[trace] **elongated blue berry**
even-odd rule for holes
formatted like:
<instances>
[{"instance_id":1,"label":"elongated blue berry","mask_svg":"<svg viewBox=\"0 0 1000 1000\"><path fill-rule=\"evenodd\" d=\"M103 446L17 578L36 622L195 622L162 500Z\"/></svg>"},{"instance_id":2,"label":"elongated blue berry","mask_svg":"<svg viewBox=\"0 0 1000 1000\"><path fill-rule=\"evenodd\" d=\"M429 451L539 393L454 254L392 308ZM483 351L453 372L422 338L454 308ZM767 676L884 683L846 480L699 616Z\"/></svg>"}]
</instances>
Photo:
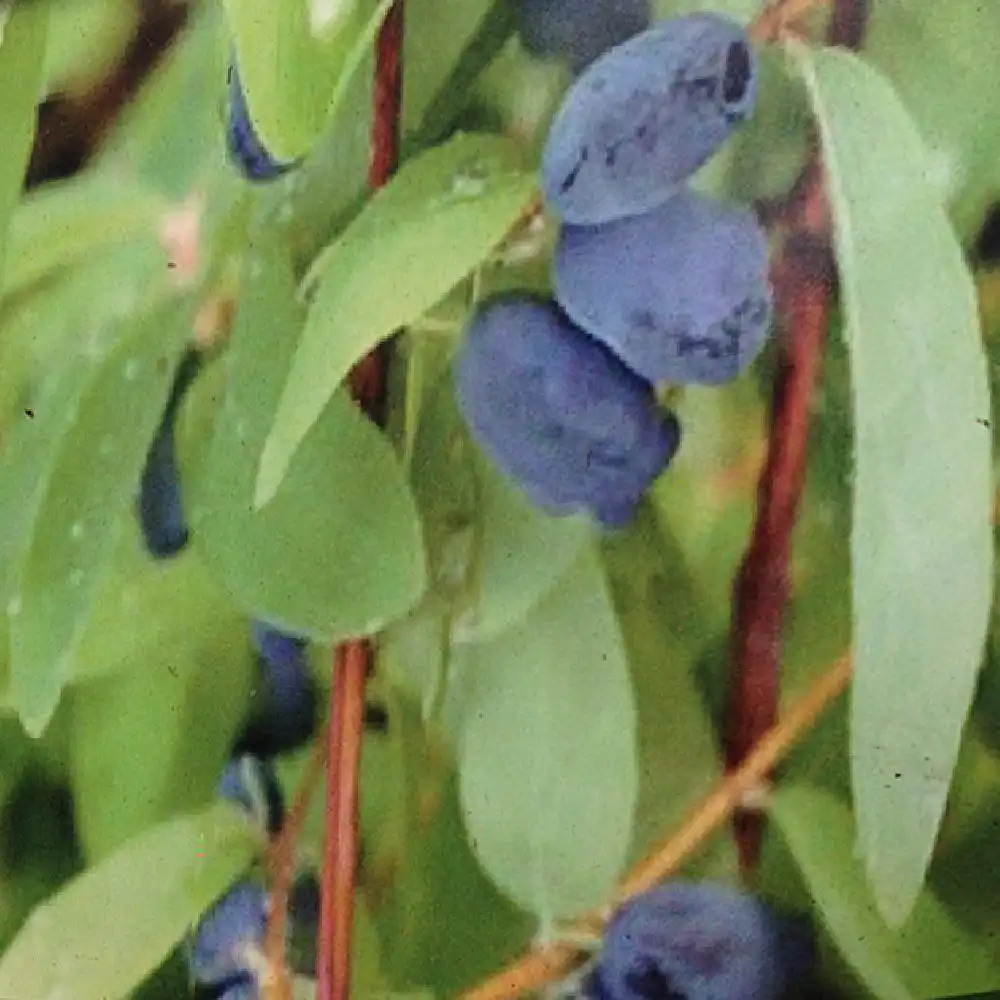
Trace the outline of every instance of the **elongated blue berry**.
<instances>
[{"instance_id":1,"label":"elongated blue berry","mask_svg":"<svg viewBox=\"0 0 1000 1000\"><path fill-rule=\"evenodd\" d=\"M165 559L180 553L187 545L189 532L183 507L180 480L176 457L174 426L177 414L185 393L201 369L201 359L195 351L189 351L184 356L178 368L164 414L146 458L140 483L138 510L140 528L147 551L155 558Z\"/></svg>"},{"instance_id":2,"label":"elongated blue berry","mask_svg":"<svg viewBox=\"0 0 1000 1000\"><path fill-rule=\"evenodd\" d=\"M593 224L644 213L660 204L719 149L737 125L753 112L757 81L756 58L743 27L716 13L697 13L660 22L604 54L585 70L569 91L552 124L542 156L542 186L548 208L571 224Z\"/></svg>"},{"instance_id":3,"label":"elongated blue berry","mask_svg":"<svg viewBox=\"0 0 1000 1000\"><path fill-rule=\"evenodd\" d=\"M575 72L580 71L603 53L648 27L650 20L649 0L519 0L519 31L524 46L532 54L566 60Z\"/></svg>"},{"instance_id":4,"label":"elongated blue berry","mask_svg":"<svg viewBox=\"0 0 1000 1000\"><path fill-rule=\"evenodd\" d=\"M237 752L269 757L298 748L310 739L315 729L318 698L315 681L309 668L306 641L262 622L255 622L252 627L253 644L257 655L258 679L251 717L237 745Z\"/></svg>"},{"instance_id":5,"label":"elongated blue berry","mask_svg":"<svg viewBox=\"0 0 1000 1000\"><path fill-rule=\"evenodd\" d=\"M255 130L251 121L244 91L234 62L229 71L229 111L227 127L227 145L231 159L248 181L263 182L274 180L297 165L294 161L279 161L268 152Z\"/></svg>"},{"instance_id":6,"label":"elongated blue berry","mask_svg":"<svg viewBox=\"0 0 1000 1000\"><path fill-rule=\"evenodd\" d=\"M236 884L207 911L197 925L189 945L188 960L192 978L202 984L211 985L249 974L260 968L259 958L263 948L268 916L268 898L264 887L245 881Z\"/></svg>"},{"instance_id":7,"label":"elongated blue berry","mask_svg":"<svg viewBox=\"0 0 1000 1000\"><path fill-rule=\"evenodd\" d=\"M614 915L607 928L597 966L591 975L588 991L599 1000L776 1000L794 981L806 974L812 961L812 942L803 924L778 915L754 897L721 885L675 881L629 900Z\"/></svg>"},{"instance_id":8,"label":"elongated blue berry","mask_svg":"<svg viewBox=\"0 0 1000 1000\"><path fill-rule=\"evenodd\" d=\"M649 382L718 384L735 378L755 359L768 337L771 315L771 294L768 279L767 240L753 213L683 190L658 208L643 215L595 226L563 226L553 261L553 281L556 298L573 321L616 353L632 369Z\"/></svg>"},{"instance_id":9,"label":"elongated blue berry","mask_svg":"<svg viewBox=\"0 0 1000 1000\"><path fill-rule=\"evenodd\" d=\"M556 514L588 510L603 527L616 528L628 524L644 491L670 461L679 445L680 431L675 418L658 412L649 386L622 365L614 355L578 329L550 302L517 295L499 297L479 310L470 325L456 363L455 380L458 405L475 439L503 473L516 482L537 506Z\"/></svg>"}]
</instances>

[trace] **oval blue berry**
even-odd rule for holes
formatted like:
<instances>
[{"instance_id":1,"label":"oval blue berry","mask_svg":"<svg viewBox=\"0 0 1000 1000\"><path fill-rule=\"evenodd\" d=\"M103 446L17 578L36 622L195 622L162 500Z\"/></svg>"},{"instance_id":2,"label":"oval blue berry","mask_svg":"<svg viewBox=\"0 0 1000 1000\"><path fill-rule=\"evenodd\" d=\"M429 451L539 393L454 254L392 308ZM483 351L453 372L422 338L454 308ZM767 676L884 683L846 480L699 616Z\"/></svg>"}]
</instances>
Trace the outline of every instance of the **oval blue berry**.
<instances>
[{"instance_id":1,"label":"oval blue berry","mask_svg":"<svg viewBox=\"0 0 1000 1000\"><path fill-rule=\"evenodd\" d=\"M296 161L279 161L272 157L257 134L251 121L244 91L235 64L230 66L228 91L229 110L226 134L228 151L232 160L246 179L256 182L272 181L296 166Z\"/></svg>"},{"instance_id":2,"label":"oval blue berry","mask_svg":"<svg viewBox=\"0 0 1000 1000\"><path fill-rule=\"evenodd\" d=\"M579 72L606 51L644 30L650 23L649 0L519 0L519 31L524 47L533 55L557 58L568 62L574 72Z\"/></svg>"},{"instance_id":3,"label":"oval blue berry","mask_svg":"<svg viewBox=\"0 0 1000 1000\"><path fill-rule=\"evenodd\" d=\"M553 260L553 281L556 298L572 320L616 353L629 367L650 382L718 384L735 378L756 358L767 339L771 316L771 294L768 278L767 240L753 213L683 190L657 209L644 215L595 226L563 226Z\"/></svg>"},{"instance_id":4,"label":"oval blue berry","mask_svg":"<svg viewBox=\"0 0 1000 1000\"><path fill-rule=\"evenodd\" d=\"M660 22L606 53L589 66L572 86L552 124L542 158L542 187L548 207L570 224L594 224L643 213L660 204L723 145L737 124L752 114L756 96L758 63L743 27L716 13L699 13Z\"/></svg>"},{"instance_id":5,"label":"oval blue berry","mask_svg":"<svg viewBox=\"0 0 1000 1000\"><path fill-rule=\"evenodd\" d=\"M787 935L805 935L801 925L794 926L751 895L720 885L676 881L631 899L615 913L607 927L600 955L587 990L600 1000L775 1000L797 979L808 971L806 963L790 963ZM802 952L812 958L811 946Z\"/></svg>"},{"instance_id":6,"label":"oval blue berry","mask_svg":"<svg viewBox=\"0 0 1000 1000\"><path fill-rule=\"evenodd\" d=\"M182 552L189 540L189 531L183 507L179 472L176 457L174 426L183 397L201 369L202 363L199 354L190 350L184 356L177 370L164 414L146 458L140 482L138 505L139 525L147 551L156 559L167 559Z\"/></svg>"},{"instance_id":7,"label":"oval blue berry","mask_svg":"<svg viewBox=\"0 0 1000 1000\"><path fill-rule=\"evenodd\" d=\"M556 515L588 510L603 527L618 528L628 524L644 491L669 462L679 446L680 430L675 418L658 412L650 387L597 342L578 329L550 302L524 296L504 295L483 306L473 318L456 362L455 381L458 406L476 441L504 474L517 483L535 505Z\"/></svg>"},{"instance_id":8,"label":"oval blue berry","mask_svg":"<svg viewBox=\"0 0 1000 1000\"><path fill-rule=\"evenodd\" d=\"M251 882L240 882L235 885L207 911L197 925L188 948L188 962L192 977L197 982L210 985L253 972L265 938L268 912L268 897L264 888Z\"/></svg>"},{"instance_id":9,"label":"oval blue berry","mask_svg":"<svg viewBox=\"0 0 1000 1000\"><path fill-rule=\"evenodd\" d=\"M256 620L252 626L252 639L257 656L258 678L251 716L237 743L236 752L268 757L299 748L311 738L316 726L318 695L315 682L309 667L306 640Z\"/></svg>"}]
</instances>

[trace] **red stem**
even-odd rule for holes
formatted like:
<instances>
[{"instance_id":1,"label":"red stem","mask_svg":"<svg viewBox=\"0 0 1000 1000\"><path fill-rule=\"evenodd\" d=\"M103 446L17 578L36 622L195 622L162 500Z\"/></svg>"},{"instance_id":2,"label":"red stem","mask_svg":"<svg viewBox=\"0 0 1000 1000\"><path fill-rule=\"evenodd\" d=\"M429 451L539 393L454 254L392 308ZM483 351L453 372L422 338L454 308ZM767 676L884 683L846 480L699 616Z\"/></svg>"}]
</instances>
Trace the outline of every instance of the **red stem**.
<instances>
[{"instance_id":1,"label":"red stem","mask_svg":"<svg viewBox=\"0 0 1000 1000\"><path fill-rule=\"evenodd\" d=\"M317 1000L348 1000L350 988L352 928L356 877L359 853L358 830L359 768L364 719L366 681L373 664L373 648L367 640L353 640L338 647L334 655L328 735L326 821L321 882L321 907L317 946ZM387 183L398 164L402 87L404 0L396 0L382 25L376 42L369 186L374 191ZM375 421L383 422L386 385L386 350L374 350L353 369L349 380L356 400Z\"/></svg>"},{"instance_id":2,"label":"red stem","mask_svg":"<svg viewBox=\"0 0 1000 1000\"><path fill-rule=\"evenodd\" d=\"M734 770L776 721L780 691L781 624L789 594L789 565L791 542L804 483L812 397L821 369L832 289L832 263L829 250L829 216L818 150L812 157L783 217L791 234L772 272L776 315L784 334L773 392L768 453L758 486L757 514L751 540L734 583L730 699L725 743L727 770ZM861 43L868 10L867 0L836 0L828 30L828 43L857 48ZM764 818L760 812L740 811L733 821L741 869L746 876L755 870L759 857Z\"/></svg>"}]
</instances>

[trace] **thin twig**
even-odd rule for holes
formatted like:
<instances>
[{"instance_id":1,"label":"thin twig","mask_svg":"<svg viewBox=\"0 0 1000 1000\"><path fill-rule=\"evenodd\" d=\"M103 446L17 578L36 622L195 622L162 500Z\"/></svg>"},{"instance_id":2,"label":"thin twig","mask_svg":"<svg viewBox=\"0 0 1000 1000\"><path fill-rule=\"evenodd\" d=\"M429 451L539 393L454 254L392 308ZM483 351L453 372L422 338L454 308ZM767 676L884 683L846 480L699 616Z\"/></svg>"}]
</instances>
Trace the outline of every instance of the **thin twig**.
<instances>
[{"instance_id":1,"label":"thin twig","mask_svg":"<svg viewBox=\"0 0 1000 1000\"><path fill-rule=\"evenodd\" d=\"M680 828L646 859L635 867L622 883L615 904L647 890L674 873L730 818L743 800L787 754L847 688L851 674L851 658L844 656L835 662L785 715L781 722L770 730L736 770L721 780L695 808ZM526 992L538 989L566 974L578 958L578 952L566 944L546 949L531 951L482 983L461 995L460 1000L510 1000ZM598 930L604 921L604 912L591 912L569 930L585 934Z\"/></svg>"},{"instance_id":2,"label":"thin twig","mask_svg":"<svg viewBox=\"0 0 1000 1000\"><path fill-rule=\"evenodd\" d=\"M298 788L294 802L286 817L280 832L270 845L267 858L269 877L271 907L265 944L268 969L268 980L263 991L267 1000L291 1000L292 988L285 955L288 902L296 866L296 849L304 822L313 796L322 776L326 757L327 738L325 729L315 744L304 776Z\"/></svg>"},{"instance_id":3,"label":"thin twig","mask_svg":"<svg viewBox=\"0 0 1000 1000\"><path fill-rule=\"evenodd\" d=\"M730 696L725 743L727 768L735 769L774 721L778 711L782 622L789 594L789 565L791 542L804 484L812 400L821 366L833 289L834 268L829 248L830 221L819 151L816 147L783 217L791 235L773 269L776 315L784 334L774 383L768 453L758 486L757 513L751 540L734 583ZM868 10L866 0L835 0L826 38L831 45L860 45ZM734 830L742 872L751 874L758 863L765 814L747 809L734 817ZM763 33L780 33L810 4L788 0L766 8L755 26Z\"/></svg>"},{"instance_id":4,"label":"thin twig","mask_svg":"<svg viewBox=\"0 0 1000 1000\"><path fill-rule=\"evenodd\" d=\"M359 639L342 644L334 654L327 770L326 822L321 879L321 907L317 946L317 1000L348 1000L350 991L352 927L358 855L358 782L365 709L365 685L373 664L373 648L367 640ZM402 92L404 0L395 0L376 38L373 89L373 118L370 144L369 187L373 192L386 184L398 165ZM383 344L359 363L350 374L349 381L356 400L376 423L384 422L389 344Z\"/></svg>"}]
</instances>

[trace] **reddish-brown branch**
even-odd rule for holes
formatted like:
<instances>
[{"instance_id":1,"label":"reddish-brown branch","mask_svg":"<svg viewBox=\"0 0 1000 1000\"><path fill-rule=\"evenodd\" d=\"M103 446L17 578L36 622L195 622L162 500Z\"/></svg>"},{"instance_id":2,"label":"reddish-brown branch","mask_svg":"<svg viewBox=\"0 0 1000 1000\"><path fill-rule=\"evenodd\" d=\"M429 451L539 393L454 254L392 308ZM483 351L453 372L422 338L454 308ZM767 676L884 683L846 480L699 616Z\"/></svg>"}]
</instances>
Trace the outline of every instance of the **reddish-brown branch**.
<instances>
[{"instance_id":1,"label":"reddish-brown branch","mask_svg":"<svg viewBox=\"0 0 1000 1000\"><path fill-rule=\"evenodd\" d=\"M365 641L353 641L339 646L335 654L327 760L326 834L322 862L322 890L320 924L320 949L317 973L317 1000L348 1000L350 985L350 961L355 880L358 858L357 816L358 812L358 778L364 717L365 685L371 665L371 646Z\"/></svg>"},{"instance_id":2,"label":"reddish-brown branch","mask_svg":"<svg viewBox=\"0 0 1000 1000\"><path fill-rule=\"evenodd\" d=\"M339 646L334 655L327 766L326 824L321 879L321 908L317 947L317 1000L349 1000L352 932L356 875L359 854L358 839L359 768L364 721L366 680L373 664L373 648L367 640L354 640ZM402 86L404 2L396 0L382 25L376 41L373 92L373 118L370 147L369 186L373 191L385 185L398 165ZM349 381L356 400L376 422L383 422L386 390L386 346L363 359L352 372Z\"/></svg>"},{"instance_id":3,"label":"reddish-brown branch","mask_svg":"<svg viewBox=\"0 0 1000 1000\"><path fill-rule=\"evenodd\" d=\"M773 392L768 453L758 486L757 515L751 539L734 584L731 676L726 737L726 763L729 771L739 766L754 745L776 721L780 690L781 625L789 593L789 565L791 542L804 482L812 398L823 356L833 277L829 248L829 217L819 153L815 151L783 218L790 235L772 271L776 315L783 334ZM836 0L827 35L831 44L859 46L867 13L867 0ZM758 859L764 819L760 813L746 811L734 816L734 831L743 873L753 872Z\"/></svg>"}]
</instances>

